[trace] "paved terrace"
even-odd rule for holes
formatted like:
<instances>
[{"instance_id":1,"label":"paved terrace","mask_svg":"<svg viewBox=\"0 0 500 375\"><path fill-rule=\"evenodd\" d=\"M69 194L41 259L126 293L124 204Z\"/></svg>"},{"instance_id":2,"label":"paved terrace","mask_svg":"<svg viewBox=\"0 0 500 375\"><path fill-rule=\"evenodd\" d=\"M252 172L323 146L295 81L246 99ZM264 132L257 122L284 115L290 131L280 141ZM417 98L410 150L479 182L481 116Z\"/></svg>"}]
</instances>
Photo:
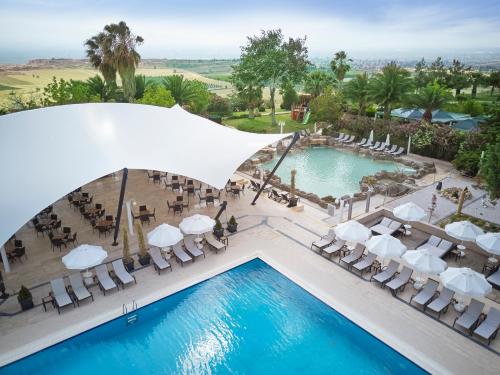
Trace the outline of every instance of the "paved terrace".
<instances>
[{"instance_id":1,"label":"paved terrace","mask_svg":"<svg viewBox=\"0 0 500 375\"><path fill-rule=\"evenodd\" d=\"M249 205L254 193L248 192L240 199L227 198L229 203L228 216L234 214L239 220L239 232L231 237L228 250L217 255L206 249L207 257L181 268L178 264L173 264L173 271L159 275L150 267L136 271L137 284L104 297L97 287L90 288L96 298L94 302L84 302L80 308L67 308L59 315L52 309L45 313L40 305L27 312L0 318L0 365L9 362L109 320L122 315L122 305L136 300L140 307L220 273L255 257L259 257L347 317L429 371L435 373L498 373L499 355L410 306L405 301L413 291L409 286L399 299L392 297L389 292L366 281L367 275L361 278L345 270L334 261L329 260L310 250L311 242L327 231L326 214L309 206L302 212L295 212L264 197L254 206ZM18 235L27 244L29 259L21 265L14 265L6 283L22 282L32 286L54 277L68 274L59 259L66 253L52 252L47 238L38 238L31 228L23 228ZM157 223L166 221L175 225L182 219L166 212L165 200L174 195L157 185L149 183L143 171L130 171L130 183L126 198L157 208ZM90 229L82 232L80 241L103 244L108 251L110 260L120 257L122 248L110 246L110 237L100 239L80 218L78 213L69 208L67 201L63 199L55 204L55 211L63 218L63 225L69 225L75 230L86 226ZM94 194L94 202L102 202L107 210L114 212L120 181L108 176L83 188ZM218 208L196 208L183 216L199 212L214 215ZM491 344L492 350L500 351L500 343L498 339ZM445 319L445 323L453 319L455 315L451 308ZM499 305L485 298L487 305ZM136 238L132 237L131 242L134 250ZM376 220L376 216L369 217L365 220Z\"/></svg>"}]
</instances>

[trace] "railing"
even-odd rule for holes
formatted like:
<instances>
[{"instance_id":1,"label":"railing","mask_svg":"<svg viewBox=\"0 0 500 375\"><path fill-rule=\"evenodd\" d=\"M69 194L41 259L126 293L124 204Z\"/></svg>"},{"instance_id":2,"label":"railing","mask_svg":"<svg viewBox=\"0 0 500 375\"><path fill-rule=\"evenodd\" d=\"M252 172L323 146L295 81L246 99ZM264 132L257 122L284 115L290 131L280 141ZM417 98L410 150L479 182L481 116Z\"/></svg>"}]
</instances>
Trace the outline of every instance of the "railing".
<instances>
[{"instance_id":1,"label":"railing","mask_svg":"<svg viewBox=\"0 0 500 375\"><path fill-rule=\"evenodd\" d=\"M127 326L133 324L137 322L139 317L137 312L135 312L138 308L138 306L135 300L133 300L131 305L131 309L129 313L129 311L126 304L122 304L122 313L126 318L126 324Z\"/></svg>"}]
</instances>

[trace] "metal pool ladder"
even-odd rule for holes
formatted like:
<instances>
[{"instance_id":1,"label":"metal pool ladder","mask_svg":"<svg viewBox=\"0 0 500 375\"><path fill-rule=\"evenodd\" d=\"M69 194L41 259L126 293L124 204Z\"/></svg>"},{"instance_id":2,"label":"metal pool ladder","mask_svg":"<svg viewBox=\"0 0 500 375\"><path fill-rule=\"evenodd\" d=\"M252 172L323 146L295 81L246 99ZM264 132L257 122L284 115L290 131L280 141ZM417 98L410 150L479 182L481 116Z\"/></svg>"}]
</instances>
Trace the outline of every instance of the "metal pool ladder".
<instances>
[{"instance_id":1,"label":"metal pool ladder","mask_svg":"<svg viewBox=\"0 0 500 375\"><path fill-rule=\"evenodd\" d=\"M129 312L126 304L122 304L122 314L125 315L126 319L126 325L128 326L137 322L139 317L137 312L138 306L135 300L133 300L131 306L130 312Z\"/></svg>"}]
</instances>

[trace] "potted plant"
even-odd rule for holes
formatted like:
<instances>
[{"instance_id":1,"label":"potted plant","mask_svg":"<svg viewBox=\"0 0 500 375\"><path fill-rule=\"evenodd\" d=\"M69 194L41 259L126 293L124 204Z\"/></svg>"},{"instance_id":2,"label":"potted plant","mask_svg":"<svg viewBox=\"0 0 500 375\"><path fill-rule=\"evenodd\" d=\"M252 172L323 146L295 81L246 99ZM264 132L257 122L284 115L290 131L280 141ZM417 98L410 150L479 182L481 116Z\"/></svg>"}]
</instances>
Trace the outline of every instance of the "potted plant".
<instances>
[{"instance_id":1,"label":"potted plant","mask_svg":"<svg viewBox=\"0 0 500 375\"><path fill-rule=\"evenodd\" d=\"M291 171L291 175L290 194L288 207L293 207L297 206L298 198L295 194L296 192L295 181L296 171L297 170L293 169Z\"/></svg>"},{"instance_id":2,"label":"potted plant","mask_svg":"<svg viewBox=\"0 0 500 375\"><path fill-rule=\"evenodd\" d=\"M213 229L213 234L218 238L222 237L224 234L224 229L220 221L221 220L216 220L216 223Z\"/></svg>"},{"instance_id":3,"label":"potted plant","mask_svg":"<svg viewBox=\"0 0 500 375\"><path fill-rule=\"evenodd\" d=\"M26 310L33 308L34 304L33 303L33 298L31 293L28 288L27 288L23 285L22 285L17 297L23 311Z\"/></svg>"},{"instance_id":4,"label":"potted plant","mask_svg":"<svg viewBox=\"0 0 500 375\"><path fill-rule=\"evenodd\" d=\"M230 233L234 233L238 230L237 229L238 224L234 216L231 216L227 224L227 229Z\"/></svg>"},{"instance_id":5,"label":"potted plant","mask_svg":"<svg viewBox=\"0 0 500 375\"><path fill-rule=\"evenodd\" d=\"M123 262L125 266L126 270L130 272L134 270L134 261L131 255L130 256L130 251L128 233L126 228L122 228L123 236Z\"/></svg>"},{"instance_id":6,"label":"potted plant","mask_svg":"<svg viewBox=\"0 0 500 375\"><path fill-rule=\"evenodd\" d=\"M142 229L140 222L136 222L136 229L138 238L139 250L139 263L143 266L149 265L150 264L150 260L151 258L147 250Z\"/></svg>"}]
</instances>

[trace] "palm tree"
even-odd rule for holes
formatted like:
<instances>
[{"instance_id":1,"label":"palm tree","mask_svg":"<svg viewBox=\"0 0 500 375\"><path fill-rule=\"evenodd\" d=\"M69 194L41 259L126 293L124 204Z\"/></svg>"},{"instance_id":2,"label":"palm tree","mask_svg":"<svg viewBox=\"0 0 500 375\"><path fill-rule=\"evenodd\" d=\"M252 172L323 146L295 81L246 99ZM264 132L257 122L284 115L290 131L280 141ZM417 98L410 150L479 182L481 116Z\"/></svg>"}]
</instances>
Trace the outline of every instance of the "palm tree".
<instances>
[{"instance_id":1,"label":"palm tree","mask_svg":"<svg viewBox=\"0 0 500 375\"><path fill-rule=\"evenodd\" d=\"M111 48L110 41L107 37L106 33L101 32L84 42L86 47L87 47L86 54L91 64L94 68L99 70L108 84L116 81L116 69L111 60Z\"/></svg>"},{"instance_id":2,"label":"palm tree","mask_svg":"<svg viewBox=\"0 0 500 375\"><path fill-rule=\"evenodd\" d=\"M347 58L347 54L343 51L339 51L335 53L334 59L330 62L330 66L336 77L339 82L340 87L342 87L342 83L345 77L346 73L351 69L349 63L353 60Z\"/></svg>"},{"instance_id":3,"label":"palm tree","mask_svg":"<svg viewBox=\"0 0 500 375\"><path fill-rule=\"evenodd\" d=\"M124 94L125 98L129 101L133 101L135 96L136 87L135 86L135 70L138 65L140 60L140 56L136 49L137 46L142 44L144 40L141 36L137 36L132 34L129 28L123 20L116 24L111 24L104 27L106 43L110 45L110 61L121 77Z\"/></svg>"},{"instance_id":4,"label":"palm tree","mask_svg":"<svg viewBox=\"0 0 500 375\"><path fill-rule=\"evenodd\" d=\"M311 94L312 98L315 98L323 93L324 89L328 86L332 86L336 80L331 76L332 75L320 70L316 70L308 74L305 80L304 90Z\"/></svg>"},{"instance_id":5,"label":"palm tree","mask_svg":"<svg viewBox=\"0 0 500 375\"><path fill-rule=\"evenodd\" d=\"M135 94L135 99L141 99L144 95L145 89L149 82L146 81L146 79L145 75L135 75L135 85L136 89Z\"/></svg>"},{"instance_id":6,"label":"palm tree","mask_svg":"<svg viewBox=\"0 0 500 375\"><path fill-rule=\"evenodd\" d=\"M115 81L107 82L98 75L90 78L86 81L89 88L89 93L93 96L98 96L101 102L107 102L113 99L116 99L116 95L117 87Z\"/></svg>"},{"instance_id":7,"label":"palm tree","mask_svg":"<svg viewBox=\"0 0 500 375\"><path fill-rule=\"evenodd\" d=\"M384 119L390 119L391 106L396 103L401 102L405 99L407 94L411 91L413 86L410 74L407 70L401 67L395 62L391 62L382 68L382 71L376 74L370 79L368 92L369 92L368 97L375 102L384 107Z\"/></svg>"},{"instance_id":8,"label":"palm tree","mask_svg":"<svg viewBox=\"0 0 500 375\"><path fill-rule=\"evenodd\" d=\"M434 110L442 108L446 104L453 98L452 94L444 87L440 85L436 82L429 84L425 87L421 89L415 94L411 95L407 100L408 104L424 109L425 111L422 118L429 123L431 122L432 118L432 113Z\"/></svg>"},{"instance_id":9,"label":"palm tree","mask_svg":"<svg viewBox=\"0 0 500 375\"><path fill-rule=\"evenodd\" d=\"M198 92L197 87L189 80L185 80L183 75L171 75L163 78L162 82L166 89L170 91L175 100L177 104L181 105L188 105L195 99Z\"/></svg>"},{"instance_id":10,"label":"palm tree","mask_svg":"<svg viewBox=\"0 0 500 375\"><path fill-rule=\"evenodd\" d=\"M368 76L366 72L361 74L357 74L355 78L348 82L345 87L344 93L347 98L353 101L358 103L359 107L358 113L361 115L365 115L366 108L368 100L368 91L369 85Z\"/></svg>"}]
</instances>

